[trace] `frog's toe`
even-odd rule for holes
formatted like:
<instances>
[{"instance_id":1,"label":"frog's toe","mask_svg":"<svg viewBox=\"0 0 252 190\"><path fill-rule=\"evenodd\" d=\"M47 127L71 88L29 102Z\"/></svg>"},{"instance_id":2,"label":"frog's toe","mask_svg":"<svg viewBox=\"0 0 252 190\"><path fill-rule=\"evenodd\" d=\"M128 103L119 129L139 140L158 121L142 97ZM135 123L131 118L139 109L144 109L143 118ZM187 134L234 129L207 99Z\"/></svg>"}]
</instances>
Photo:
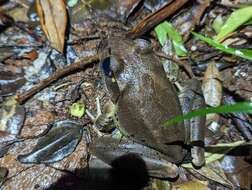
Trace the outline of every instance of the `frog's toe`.
<instances>
[{"instance_id":1,"label":"frog's toe","mask_svg":"<svg viewBox=\"0 0 252 190\"><path fill-rule=\"evenodd\" d=\"M192 147L191 152L191 154L193 159L192 160L193 165L196 167L202 167L205 163L204 153L204 149L203 147L196 146Z\"/></svg>"}]
</instances>

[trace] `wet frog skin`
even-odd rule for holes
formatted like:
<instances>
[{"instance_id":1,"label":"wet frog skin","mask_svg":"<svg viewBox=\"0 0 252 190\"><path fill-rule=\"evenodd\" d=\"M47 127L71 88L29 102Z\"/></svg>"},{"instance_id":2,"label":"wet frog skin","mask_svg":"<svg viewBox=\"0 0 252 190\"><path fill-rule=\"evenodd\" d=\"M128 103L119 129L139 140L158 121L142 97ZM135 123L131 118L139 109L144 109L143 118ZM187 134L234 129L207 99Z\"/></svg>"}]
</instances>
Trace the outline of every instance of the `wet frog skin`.
<instances>
[{"instance_id":1,"label":"wet frog skin","mask_svg":"<svg viewBox=\"0 0 252 190\"><path fill-rule=\"evenodd\" d=\"M104 137L99 139L94 146L94 154L106 161L109 162L115 157L131 152L139 154L146 162L148 169L154 173L154 177L173 177L177 175L175 164L181 163L188 151L184 146L191 138L195 141L201 141L204 136L200 134L204 131L196 129L192 130L181 123L164 128L159 126L174 116L182 114L180 103L177 94L172 85L166 77L162 64L154 54L148 42L142 39L130 40L120 37L113 37L108 40L108 50L103 59L101 65L107 89L115 106L116 104L119 130L128 138L121 140L113 140L108 137ZM193 149L196 160L196 165L202 165L202 153L200 153L200 158L197 160L199 149ZM191 136L189 132L196 132L197 134ZM109 147L107 149L104 144ZM187 101L185 98L183 102ZM173 170L170 172L167 170Z\"/></svg>"}]
</instances>

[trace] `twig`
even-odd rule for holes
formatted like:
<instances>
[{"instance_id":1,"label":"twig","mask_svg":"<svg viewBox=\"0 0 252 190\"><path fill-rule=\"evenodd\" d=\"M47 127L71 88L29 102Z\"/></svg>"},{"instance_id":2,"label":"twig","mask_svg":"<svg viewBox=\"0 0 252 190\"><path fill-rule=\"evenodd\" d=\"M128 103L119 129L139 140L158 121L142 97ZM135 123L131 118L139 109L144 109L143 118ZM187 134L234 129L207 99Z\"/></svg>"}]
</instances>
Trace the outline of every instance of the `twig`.
<instances>
[{"instance_id":1,"label":"twig","mask_svg":"<svg viewBox=\"0 0 252 190\"><path fill-rule=\"evenodd\" d=\"M42 90L48 86L52 83L56 81L63 76L70 73L84 68L91 63L99 61L99 55L95 55L95 56L86 57L77 62L57 71L51 76L46 79L42 80L39 84L36 85L26 92L17 96L17 101L21 104L22 104L34 95Z\"/></svg>"},{"instance_id":2,"label":"twig","mask_svg":"<svg viewBox=\"0 0 252 190\"><path fill-rule=\"evenodd\" d=\"M172 1L166 5L156 12L153 13L144 18L139 24L128 33L128 37L133 38L135 38L142 35L148 31L156 25L162 21L166 18L172 15L181 8L184 4L188 2L188 0L174 0L176 1Z\"/></svg>"},{"instance_id":3,"label":"twig","mask_svg":"<svg viewBox=\"0 0 252 190\"><path fill-rule=\"evenodd\" d=\"M195 76L193 73L192 69L190 65L186 64L183 62L173 57L172 57L160 52L156 52L155 50L155 54L160 57L170 60L176 63L181 67L184 68L184 69L191 78L194 78Z\"/></svg>"}]
</instances>

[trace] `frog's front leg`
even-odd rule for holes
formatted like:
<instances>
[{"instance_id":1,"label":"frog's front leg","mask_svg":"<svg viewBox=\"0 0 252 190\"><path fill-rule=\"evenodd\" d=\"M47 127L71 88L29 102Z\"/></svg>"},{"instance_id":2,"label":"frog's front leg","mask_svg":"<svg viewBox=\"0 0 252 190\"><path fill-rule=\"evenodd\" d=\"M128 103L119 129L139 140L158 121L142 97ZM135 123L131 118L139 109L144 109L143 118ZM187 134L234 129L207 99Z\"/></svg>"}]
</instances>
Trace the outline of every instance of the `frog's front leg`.
<instances>
[{"instance_id":1,"label":"frog's front leg","mask_svg":"<svg viewBox=\"0 0 252 190\"><path fill-rule=\"evenodd\" d=\"M99 138L94 142L93 142L90 148L91 153L106 163L111 164L113 160L126 154L135 154L141 157L145 163L150 177L163 178L176 178L178 175L178 168L176 165L169 162L167 157L161 153L143 145L136 143L131 140L125 138L119 139L112 138L111 136L103 136Z\"/></svg>"},{"instance_id":2,"label":"frog's front leg","mask_svg":"<svg viewBox=\"0 0 252 190\"><path fill-rule=\"evenodd\" d=\"M192 158L192 162L196 167L200 167L205 163L204 152L204 148L205 126L205 117L195 117L190 120L185 120L184 122L185 124L186 134L189 134L186 140L189 141L190 145L192 146L191 151ZM186 86L182 91L180 95L180 101L182 106L183 114L185 114L193 110L198 109L205 106L204 98L203 98L201 89L199 81L195 79L192 79L187 82Z\"/></svg>"}]
</instances>

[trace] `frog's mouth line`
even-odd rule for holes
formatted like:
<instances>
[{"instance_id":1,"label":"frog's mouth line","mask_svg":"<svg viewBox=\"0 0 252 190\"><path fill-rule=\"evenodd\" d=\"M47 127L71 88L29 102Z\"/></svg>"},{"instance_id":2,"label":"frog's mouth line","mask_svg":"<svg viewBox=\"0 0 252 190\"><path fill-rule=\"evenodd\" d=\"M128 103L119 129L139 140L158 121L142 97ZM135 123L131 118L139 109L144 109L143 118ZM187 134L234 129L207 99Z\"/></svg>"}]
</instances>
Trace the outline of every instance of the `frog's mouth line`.
<instances>
[{"instance_id":1,"label":"frog's mouth line","mask_svg":"<svg viewBox=\"0 0 252 190\"><path fill-rule=\"evenodd\" d=\"M187 147L185 146L189 146L187 145L182 141L172 141L174 142L165 143L165 145L176 145L184 147L184 146Z\"/></svg>"}]
</instances>

